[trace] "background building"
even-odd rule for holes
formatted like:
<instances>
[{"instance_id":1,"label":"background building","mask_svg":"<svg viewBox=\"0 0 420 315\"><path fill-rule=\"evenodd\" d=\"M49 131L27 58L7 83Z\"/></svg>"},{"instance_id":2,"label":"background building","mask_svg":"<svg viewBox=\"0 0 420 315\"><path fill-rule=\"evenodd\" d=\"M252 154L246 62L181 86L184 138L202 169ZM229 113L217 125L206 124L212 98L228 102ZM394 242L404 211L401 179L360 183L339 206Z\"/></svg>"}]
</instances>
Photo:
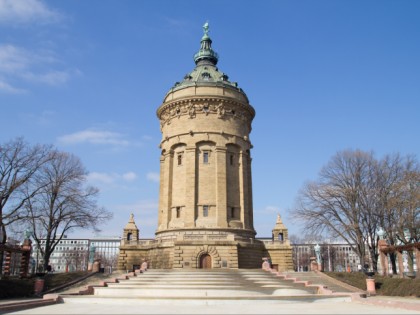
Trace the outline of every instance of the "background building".
<instances>
[{"instance_id":1,"label":"background building","mask_svg":"<svg viewBox=\"0 0 420 315\"><path fill-rule=\"evenodd\" d=\"M95 258L101 259L102 268L115 268L117 264L117 260L121 241L121 237L97 237L99 238L85 239L72 239L64 238L60 240L52 254L49 262L54 272L60 272L83 271L87 270L88 266L89 252L89 248L94 245L95 249ZM43 260L40 250L35 243L33 246L32 256L36 271L38 266L42 266ZM45 244L45 240L41 240L41 247Z\"/></svg>"},{"instance_id":2,"label":"background building","mask_svg":"<svg viewBox=\"0 0 420 315\"><path fill-rule=\"evenodd\" d=\"M360 264L360 260L356 253L351 249L350 245L341 243L334 243L330 244L320 244L321 252L321 260L322 270L327 272L332 271L342 272L345 271L359 271ZM293 265L295 271L310 271L310 257L316 257L314 247L316 243L306 243L304 244L292 244L293 252Z\"/></svg>"}]
</instances>

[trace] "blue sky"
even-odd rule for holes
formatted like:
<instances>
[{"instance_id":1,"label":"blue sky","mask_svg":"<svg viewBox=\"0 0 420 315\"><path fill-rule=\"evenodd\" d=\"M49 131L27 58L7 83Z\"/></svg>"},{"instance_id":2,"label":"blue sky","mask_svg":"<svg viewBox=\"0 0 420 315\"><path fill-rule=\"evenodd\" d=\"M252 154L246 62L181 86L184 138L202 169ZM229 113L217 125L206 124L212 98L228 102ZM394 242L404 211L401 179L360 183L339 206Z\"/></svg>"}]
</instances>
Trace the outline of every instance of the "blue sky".
<instances>
[{"instance_id":1,"label":"blue sky","mask_svg":"<svg viewBox=\"0 0 420 315\"><path fill-rule=\"evenodd\" d=\"M279 211L291 235L304 233L290 219L288 214L300 189L306 181L316 179L318 172L337 151L348 149L373 150L379 158L388 153L415 154L419 158L420 112L420 1L345 1L257 1L67 0L53 1L31 0L0 0L0 106L1 112L0 143L22 135L29 143L49 143L80 157L89 172L89 182L101 189L99 203L114 213L114 219L103 226L103 235L121 235L124 226L133 212L142 237L153 237L157 222L160 129L156 111L168 90L194 68L193 56L199 47L204 22L209 21L213 48L220 55L218 67L243 88L257 112L250 138L253 144L253 166L254 219L257 236L270 236ZM72 236L91 236L89 232L79 231Z\"/></svg>"}]
</instances>

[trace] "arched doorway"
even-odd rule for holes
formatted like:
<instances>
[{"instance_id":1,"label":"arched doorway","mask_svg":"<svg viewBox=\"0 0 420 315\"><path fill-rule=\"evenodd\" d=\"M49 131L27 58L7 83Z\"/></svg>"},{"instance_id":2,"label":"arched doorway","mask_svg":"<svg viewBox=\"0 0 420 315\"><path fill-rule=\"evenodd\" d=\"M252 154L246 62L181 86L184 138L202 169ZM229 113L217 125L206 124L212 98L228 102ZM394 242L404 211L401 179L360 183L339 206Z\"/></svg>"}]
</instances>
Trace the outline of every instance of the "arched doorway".
<instances>
[{"instance_id":1,"label":"arched doorway","mask_svg":"<svg viewBox=\"0 0 420 315\"><path fill-rule=\"evenodd\" d=\"M200 256L200 268L207 269L208 269L212 268L212 260L210 255L208 254L204 254Z\"/></svg>"}]
</instances>

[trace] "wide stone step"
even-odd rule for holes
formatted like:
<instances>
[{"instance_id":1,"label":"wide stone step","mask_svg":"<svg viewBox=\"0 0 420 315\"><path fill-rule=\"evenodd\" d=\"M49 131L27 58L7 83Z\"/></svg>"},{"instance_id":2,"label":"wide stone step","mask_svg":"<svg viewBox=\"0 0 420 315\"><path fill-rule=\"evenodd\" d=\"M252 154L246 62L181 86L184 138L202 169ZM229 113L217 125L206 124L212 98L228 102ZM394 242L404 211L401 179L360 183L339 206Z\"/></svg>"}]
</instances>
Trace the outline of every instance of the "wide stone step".
<instances>
[{"instance_id":1,"label":"wide stone step","mask_svg":"<svg viewBox=\"0 0 420 315\"><path fill-rule=\"evenodd\" d=\"M242 305L287 304L293 303L308 304L309 308L311 304L320 302L323 303L327 303L350 302L351 298L348 296L327 296L321 295L277 296L247 295L242 297L238 296L231 296L217 297L207 296L205 299L201 297L190 297L186 298L174 297L155 297L151 298L147 296L131 297L111 297L83 296L71 296L63 298L64 303L90 304L94 303L102 305L120 305L124 307L131 306L133 307L145 305L159 306L164 305L176 306L191 305Z\"/></svg>"},{"instance_id":2,"label":"wide stone step","mask_svg":"<svg viewBox=\"0 0 420 315\"><path fill-rule=\"evenodd\" d=\"M175 297L187 299L191 297L200 297L204 298L211 297L236 297L263 296L307 296L314 295L304 290L284 288L272 290L247 290L241 287L231 288L216 288L212 289L206 288L199 289L183 288L170 289L166 288L139 288L109 287L107 288L95 288L94 295L104 297L110 296L113 297L119 296L120 297L149 297L153 298L160 297L158 298L167 297Z\"/></svg>"}]
</instances>

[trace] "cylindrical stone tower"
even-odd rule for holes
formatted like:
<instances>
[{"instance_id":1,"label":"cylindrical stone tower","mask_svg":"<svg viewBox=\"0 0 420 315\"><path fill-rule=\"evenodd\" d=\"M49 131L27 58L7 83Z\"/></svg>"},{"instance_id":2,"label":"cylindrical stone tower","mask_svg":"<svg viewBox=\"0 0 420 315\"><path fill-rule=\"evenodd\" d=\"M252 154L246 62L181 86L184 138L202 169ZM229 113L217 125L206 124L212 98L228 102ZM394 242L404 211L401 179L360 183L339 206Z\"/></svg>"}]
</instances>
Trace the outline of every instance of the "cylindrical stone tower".
<instances>
[{"instance_id":1,"label":"cylindrical stone tower","mask_svg":"<svg viewBox=\"0 0 420 315\"><path fill-rule=\"evenodd\" d=\"M194 57L196 67L170 89L157 111L162 133L160 167L160 191L157 239L168 240L191 235L233 234L236 240L254 238L256 233L253 224L251 165L250 150L252 146L249 136L255 112L246 95L236 82L229 81L228 76L217 68L218 56L211 46L212 42L208 34L208 25L206 22L200 48Z\"/></svg>"}]
</instances>

